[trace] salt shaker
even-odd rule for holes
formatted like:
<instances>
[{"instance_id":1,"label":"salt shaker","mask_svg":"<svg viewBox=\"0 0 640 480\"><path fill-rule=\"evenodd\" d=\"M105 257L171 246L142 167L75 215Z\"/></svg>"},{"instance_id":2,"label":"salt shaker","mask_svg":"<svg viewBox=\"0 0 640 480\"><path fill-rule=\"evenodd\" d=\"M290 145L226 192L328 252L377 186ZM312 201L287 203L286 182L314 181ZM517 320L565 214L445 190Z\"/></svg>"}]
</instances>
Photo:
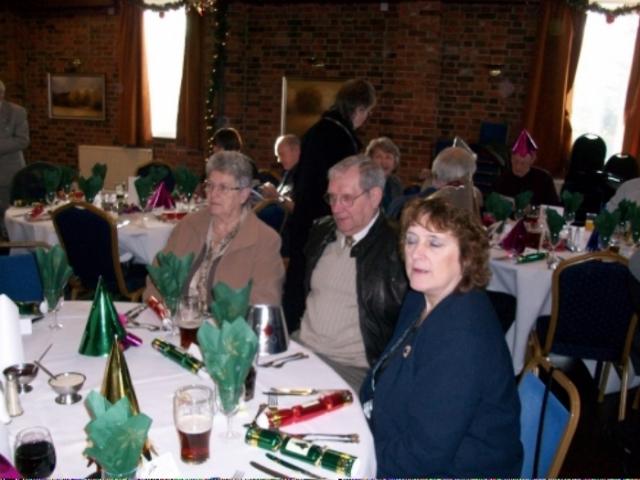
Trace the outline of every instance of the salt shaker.
<instances>
[{"instance_id":1,"label":"salt shaker","mask_svg":"<svg viewBox=\"0 0 640 480\"><path fill-rule=\"evenodd\" d=\"M5 392L6 400L6 404L7 410L10 416L14 417L22 415L23 411L20 401L19 397L18 386L18 380L17 376L13 373L6 373L7 382L6 393Z\"/></svg>"}]
</instances>

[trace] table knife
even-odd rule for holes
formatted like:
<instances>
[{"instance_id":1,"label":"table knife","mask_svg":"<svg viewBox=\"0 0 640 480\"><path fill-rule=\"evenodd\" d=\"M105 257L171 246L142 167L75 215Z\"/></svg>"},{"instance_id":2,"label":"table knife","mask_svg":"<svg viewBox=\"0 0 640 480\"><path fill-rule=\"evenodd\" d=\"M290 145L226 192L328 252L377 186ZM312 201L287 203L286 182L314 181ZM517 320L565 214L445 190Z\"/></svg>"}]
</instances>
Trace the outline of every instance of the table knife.
<instances>
[{"instance_id":1,"label":"table knife","mask_svg":"<svg viewBox=\"0 0 640 480\"><path fill-rule=\"evenodd\" d=\"M308 478L321 479L323 478L297 465L280 458L270 453L266 453L267 458L285 467L303 474Z\"/></svg>"},{"instance_id":2,"label":"table knife","mask_svg":"<svg viewBox=\"0 0 640 480\"><path fill-rule=\"evenodd\" d=\"M289 475L287 475L277 471L273 470L254 461L249 461L250 465L254 468L268 475L272 478L283 478L281 479L293 478Z\"/></svg>"}]
</instances>

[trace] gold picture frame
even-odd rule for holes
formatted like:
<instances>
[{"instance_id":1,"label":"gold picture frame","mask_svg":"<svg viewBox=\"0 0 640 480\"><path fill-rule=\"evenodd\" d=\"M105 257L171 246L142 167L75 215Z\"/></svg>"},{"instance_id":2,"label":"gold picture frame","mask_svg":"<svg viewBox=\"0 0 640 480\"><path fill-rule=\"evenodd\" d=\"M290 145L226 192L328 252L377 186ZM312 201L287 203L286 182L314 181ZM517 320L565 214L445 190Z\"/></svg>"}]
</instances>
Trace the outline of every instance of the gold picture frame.
<instances>
[{"instance_id":1,"label":"gold picture frame","mask_svg":"<svg viewBox=\"0 0 640 480\"><path fill-rule=\"evenodd\" d=\"M105 121L106 111L105 76L98 74L62 74L48 73L48 95L49 119L68 119L98 121Z\"/></svg>"},{"instance_id":2,"label":"gold picture frame","mask_svg":"<svg viewBox=\"0 0 640 480\"><path fill-rule=\"evenodd\" d=\"M321 114L333 105L336 94L345 81L340 79L311 79L282 77L281 130L281 134L295 134L300 137L320 118Z\"/></svg>"}]
</instances>

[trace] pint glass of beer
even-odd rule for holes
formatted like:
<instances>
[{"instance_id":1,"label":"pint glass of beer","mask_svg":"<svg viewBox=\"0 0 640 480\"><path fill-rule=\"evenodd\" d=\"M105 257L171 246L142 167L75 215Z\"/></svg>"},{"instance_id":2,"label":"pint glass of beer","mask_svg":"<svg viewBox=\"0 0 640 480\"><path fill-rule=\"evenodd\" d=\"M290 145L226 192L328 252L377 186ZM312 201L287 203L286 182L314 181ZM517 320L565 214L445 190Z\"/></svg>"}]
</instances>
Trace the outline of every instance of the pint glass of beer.
<instances>
[{"instance_id":1,"label":"pint glass of beer","mask_svg":"<svg viewBox=\"0 0 640 480\"><path fill-rule=\"evenodd\" d=\"M197 337L197 332L203 321L203 316L199 299L194 296L187 296L182 299L178 319L178 325L180 333L180 344L183 349L188 349L191 344L194 343L198 344Z\"/></svg>"},{"instance_id":2,"label":"pint glass of beer","mask_svg":"<svg viewBox=\"0 0 640 480\"><path fill-rule=\"evenodd\" d=\"M174 412L174 420L179 436L182 461L189 463L201 463L209 459L209 447L214 411L215 397L212 389L203 385L190 385L179 388L175 393L173 402Z\"/></svg>"}]
</instances>

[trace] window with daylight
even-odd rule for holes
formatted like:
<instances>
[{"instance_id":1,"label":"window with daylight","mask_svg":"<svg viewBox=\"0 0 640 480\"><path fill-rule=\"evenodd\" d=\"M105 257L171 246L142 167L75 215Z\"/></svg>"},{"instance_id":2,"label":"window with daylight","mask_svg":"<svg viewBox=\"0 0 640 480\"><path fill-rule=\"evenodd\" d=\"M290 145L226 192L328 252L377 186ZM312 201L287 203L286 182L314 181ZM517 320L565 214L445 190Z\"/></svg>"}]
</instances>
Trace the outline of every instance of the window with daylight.
<instances>
[{"instance_id":1,"label":"window with daylight","mask_svg":"<svg viewBox=\"0 0 640 480\"><path fill-rule=\"evenodd\" d=\"M638 15L633 14L617 16L612 23L607 23L606 15L588 11L581 51L574 86L572 119L573 140L585 133L599 134L604 140L607 146L606 158L621 151L624 131L624 109L636 34L638 27Z\"/></svg>"},{"instance_id":2,"label":"window with daylight","mask_svg":"<svg viewBox=\"0 0 640 480\"><path fill-rule=\"evenodd\" d=\"M147 9L144 14L144 32L150 95L151 121L152 136L162 138L176 138L176 128L179 98L182 74L186 25L186 16L184 7L179 9L166 11L162 17L156 12Z\"/></svg>"}]
</instances>

